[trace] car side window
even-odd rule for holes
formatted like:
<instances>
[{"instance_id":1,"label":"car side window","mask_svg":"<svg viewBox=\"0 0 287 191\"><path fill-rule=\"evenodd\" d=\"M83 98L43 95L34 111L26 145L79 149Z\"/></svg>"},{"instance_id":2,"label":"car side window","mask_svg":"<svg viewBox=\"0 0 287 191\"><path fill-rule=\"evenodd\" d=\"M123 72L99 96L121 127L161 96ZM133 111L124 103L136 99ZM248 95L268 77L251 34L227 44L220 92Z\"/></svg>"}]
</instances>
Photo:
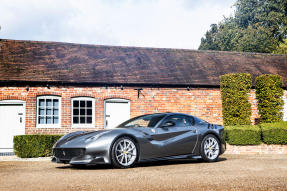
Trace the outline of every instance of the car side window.
<instances>
[{"instance_id":1,"label":"car side window","mask_svg":"<svg viewBox=\"0 0 287 191\"><path fill-rule=\"evenodd\" d=\"M189 117L190 123L191 121L191 126L194 126L195 124L195 118L193 117Z\"/></svg>"},{"instance_id":2,"label":"car side window","mask_svg":"<svg viewBox=\"0 0 287 191\"><path fill-rule=\"evenodd\" d=\"M166 119L164 123L167 122L172 121L175 125L173 126L178 127L189 127L191 126L191 122L190 121L187 117L183 116L179 116L178 115L174 116L171 116Z\"/></svg>"}]
</instances>

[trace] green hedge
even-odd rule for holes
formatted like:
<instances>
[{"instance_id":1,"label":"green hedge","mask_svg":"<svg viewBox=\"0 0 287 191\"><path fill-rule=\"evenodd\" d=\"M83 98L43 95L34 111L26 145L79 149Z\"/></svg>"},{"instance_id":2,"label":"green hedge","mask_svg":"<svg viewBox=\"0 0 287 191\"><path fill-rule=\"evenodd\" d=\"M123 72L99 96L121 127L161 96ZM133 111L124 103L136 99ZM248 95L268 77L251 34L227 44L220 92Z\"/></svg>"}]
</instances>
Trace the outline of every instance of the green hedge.
<instances>
[{"instance_id":1,"label":"green hedge","mask_svg":"<svg viewBox=\"0 0 287 191\"><path fill-rule=\"evenodd\" d=\"M251 118L251 105L248 99L249 94L252 86L252 78L250 74L244 73L233 73L229 74L225 74L220 77L220 85L222 101L223 119L224 125L250 125L251 123L250 116Z\"/></svg>"},{"instance_id":2,"label":"green hedge","mask_svg":"<svg viewBox=\"0 0 287 191\"><path fill-rule=\"evenodd\" d=\"M245 125L241 126L226 126L224 127L226 132L226 138L227 142L231 145L256 145L261 144L261 132L259 127L255 125Z\"/></svg>"},{"instance_id":3,"label":"green hedge","mask_svg":"<svg viewBox=\"0 0 287 191\"><path fill-rule=\"evenodd\" d=\"M52 147L55 143L62 135L20 135L18 136L14 136L13 143L14 141L14 151L17 156L23 158L44 157L53 155L52 154Z\"/></svg>"},{"instance_id":4,"label":"green hedge","mask_svg":"<svg viewBox=\"0 0 287 191\"><path fill-rule=\"evenodd\" d=\"M287 144L287 122L279 122L275 123L270 123L260 124L261 130L262 130L262 134L263 142L267 144Z\"/></svg>"},{"instance_id":5,"label":"green hedge","mask_svg":"<svg viewBox=\"0 0 287 191\"><path fill-rule=\"evenodd\" d=\"M265 75L258 76L256 79L256 97L258 106L258 110L260 115L260 122L264 123L277 122L282 121L282 116L283 116L282 112L283 106L284 103L282 98L283 94L282 83L282 77L278 75L265 74Z\"/></svg>"}]
</instances>

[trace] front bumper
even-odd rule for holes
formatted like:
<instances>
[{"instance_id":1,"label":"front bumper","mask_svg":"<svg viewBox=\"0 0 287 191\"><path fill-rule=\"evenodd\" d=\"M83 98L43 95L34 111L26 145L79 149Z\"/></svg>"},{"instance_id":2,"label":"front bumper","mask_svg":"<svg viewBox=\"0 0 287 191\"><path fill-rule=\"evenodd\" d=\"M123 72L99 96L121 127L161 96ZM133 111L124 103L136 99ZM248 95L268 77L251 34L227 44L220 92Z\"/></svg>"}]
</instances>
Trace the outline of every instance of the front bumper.
<instances>
[{"instance_id":1,"label":"front bumper","mask_svg":"<svg viewBox=\"0 0 287 191\"><path fill-rule=\"evenodd\" d=\"M54 148L53 151L53 156L51 161L57 163L62 163L67 164L78 165L99 164L104 164L106 163L103 156L95 156L91 154L86 153L85 150L86 149L76 148Z\"/></svg>"}]
</instances>

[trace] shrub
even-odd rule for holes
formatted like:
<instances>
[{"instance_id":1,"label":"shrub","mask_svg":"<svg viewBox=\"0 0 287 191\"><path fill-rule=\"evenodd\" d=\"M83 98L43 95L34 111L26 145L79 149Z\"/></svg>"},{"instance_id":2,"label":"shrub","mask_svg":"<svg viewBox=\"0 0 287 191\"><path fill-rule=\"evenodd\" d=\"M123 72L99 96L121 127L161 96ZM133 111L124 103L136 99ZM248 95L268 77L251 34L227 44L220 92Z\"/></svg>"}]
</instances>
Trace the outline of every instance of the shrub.
<instances>
[{"instance_id":1,"label":"shrub","mask_svg":"<svg viewBox=\"0 0 287 191\"><path fill-rule=\"evenodd\" d=\"M21 135L17 136L14 136L13 143L14 141L14 151L17 156L23 158L41 157L50 156L52 155L52 147L55 143L61 136L62 135Z\"/></svg>"},{"instance_id":2,"label":"shrub","mask_svg":"<svg viewBox=\"0 0 287 191\"><path fill-rule=\"evenodd\" d=\"M227 126L225 127L226 135L227 142L232 145L256 145L261 144L261 132L259 127L255 125L244 125L242 126Z\"/></svg>"},{"instance_id":3,"label":"shrub","mask_svg":"<svg viewBox=\"0 0 287 191\"><path fill-rule=\"evenodd\" d=\"M251 105L248 99L251 87L252 87L252 78L250 74L244 73L232 73L230 74L225 74L220 77L220 84L222 101L223 115L223 119L224 125L250 125L251 123L250 116L251 118Z\"/></svg>"},{"instance_id":4,"label":"shrub","mask_svg":"<svg viewBox=\"0 0 287 191\"><path fill-rule=\"evenodd\" d=\"M260 124L261 130L262 130L262 134L263 142L267 144L287 144L287 122L279 122L275 123L270 123Z\"/></svg>"},{"instance_id":5,"label":"shrub","mask_svg":"<svg viewBox=\"0 0 287 191\"><path fill-rule=\"evenodd\" d=\"M283 97L282 81L282 77L278 75L277 75L265 74L267 75L262 75L257 77L256 80L256 95L258 107L258 109L260 116L260 122L266 123L283 121L282 120L282 116L283 103L282 95Z\"/></svg>"}]
</instances>

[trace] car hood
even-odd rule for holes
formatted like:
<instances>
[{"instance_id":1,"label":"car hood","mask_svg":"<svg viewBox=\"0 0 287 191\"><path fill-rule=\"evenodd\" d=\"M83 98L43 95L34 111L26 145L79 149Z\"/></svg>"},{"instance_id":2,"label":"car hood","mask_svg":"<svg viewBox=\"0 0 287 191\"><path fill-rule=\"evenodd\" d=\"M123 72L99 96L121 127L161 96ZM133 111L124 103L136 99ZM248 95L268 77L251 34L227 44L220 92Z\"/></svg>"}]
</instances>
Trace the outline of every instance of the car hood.
<instances>
[{"instance_id":1,"label":"car hood","mask_svg":"<svg viewBox=\"0 0 287 191\"><path fill-rule=\"evenodd\" d=\"M66 145L71 142L75 142L74 143L78 142L80 143L75 145L81 145L80 142L84 142L82 141L85 140L90 137L96 136L96 135L112 130L98 130L96 131L79 131L71 133L68 134L64 136L60 139L58 141L55 145L55 147L60 147L64 145Z\"/></svg>"},{"instance_id":2,"label":"car hood","mask_svg":"<svg viewBox=\"0 0 287 191\"><path fill-rule=\"evenodd\" d=\"M64 136L60 139L57 142L54 146L54 147L59 148L78 148L85 147L87 144L86 140L89 138L90 138L97 135L104 134L111 132L113 134L129 133L134 134L143 133L143 135L147 135L150 130L149 128L143 127L136 127L132 128L119 128L103 130L91 131L79 131L68 134Z\"/></svg>"}]
</instances>

